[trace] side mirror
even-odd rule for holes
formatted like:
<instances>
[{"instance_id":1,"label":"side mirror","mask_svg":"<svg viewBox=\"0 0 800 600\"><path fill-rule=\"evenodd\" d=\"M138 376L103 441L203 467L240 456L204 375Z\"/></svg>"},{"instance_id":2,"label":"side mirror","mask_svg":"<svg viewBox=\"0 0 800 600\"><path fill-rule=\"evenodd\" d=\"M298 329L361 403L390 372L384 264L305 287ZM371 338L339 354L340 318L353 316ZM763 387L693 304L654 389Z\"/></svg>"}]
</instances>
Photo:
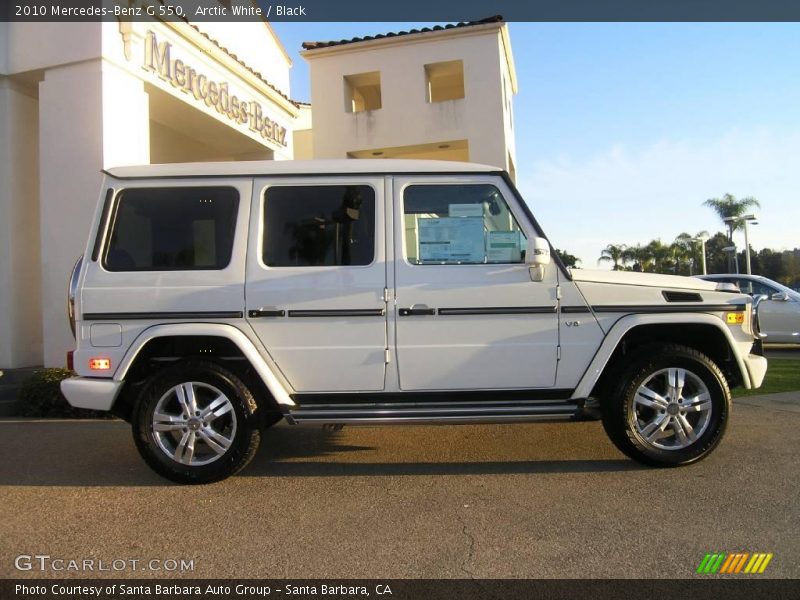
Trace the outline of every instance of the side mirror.
<instances>
[{"instance_id":1,"label":"side mirror","mask_svg":"<svg viewBox=\"0 0 800 600\"><path fill-rule=\"evenodd\" d=\"M528 239L527 242L525 262L529 267L530 276L532 281L539 282L543 280L545 275L546 267L551 261L549 242L545 238L534 237Z\"/></svg>"},{"instance_id":2,"label":"side mirror","mask_svg":"<svg viewBox=\"0 0 800 600\"><path fill-rule=\"evenodd\" d=\"M785 302L789 300L789 295L785 292L776 292L771 295L770 298L772 301Z\"/></svg>"},{"instance_id":3,"label":"side mirror","mask_svg":"<svg viewBox=\"0 0 800 600\"><path fill-rule=\"evenodd\" d=\"M536 266L545 266L551 263L550 248L549 243L545 238L534 237L527 240L526 257L525 261L527 265Z\"/></svg>"}]
</instances>

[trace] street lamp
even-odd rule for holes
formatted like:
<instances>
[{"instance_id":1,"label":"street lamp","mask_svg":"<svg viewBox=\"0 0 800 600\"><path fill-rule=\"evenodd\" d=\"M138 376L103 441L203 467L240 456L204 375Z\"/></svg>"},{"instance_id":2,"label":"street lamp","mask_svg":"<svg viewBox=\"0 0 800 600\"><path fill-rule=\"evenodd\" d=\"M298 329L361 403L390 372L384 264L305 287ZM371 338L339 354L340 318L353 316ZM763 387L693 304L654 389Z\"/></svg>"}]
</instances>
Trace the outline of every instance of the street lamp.
<instances>
[{"instance_id":1,"label":"street lamp","mask_svg":"<svg viewBox=\"0 0 800 600\"><path fill-rule=\"evenodd\" d=\"M710 237L706 234L696 237L692 238L692 242L700 242L701 246L701 253L702 261L701 259L702 269L702 274L705 275L707 274L706 259L706 242Z\"/></svg>"},{"instance_id":2,"label":"street lamp","mask_svg":"<svg viewBox=\"0 0 800 600\"><path fill-rule=\"evenodd\" d=\"M751 274L751 266L750 249L748 235L748 222L755 222L757 218L754 214L749 214L736 217L730 217L723 219L723 222L727 223L729 226L731 234L731 242L732 240L732 233L737 223L742 223L744 231L745 241L746 274ZM737 273L738 271L738 264L737 266Z\"/></svg>"},{"instance_id":3,"label":"street lamp","mask_svg":"<svg viewBox=\"0 0 800 600\"><path fill-rule=\"evenodd\" d=\"M723 252L729 255L728 257L729 263L729 271L732 261L735 265L735 273L738 274L739 272L738 256L736 252L736 245L733 245L722 248Z\"/></svg>"}]
</instances>

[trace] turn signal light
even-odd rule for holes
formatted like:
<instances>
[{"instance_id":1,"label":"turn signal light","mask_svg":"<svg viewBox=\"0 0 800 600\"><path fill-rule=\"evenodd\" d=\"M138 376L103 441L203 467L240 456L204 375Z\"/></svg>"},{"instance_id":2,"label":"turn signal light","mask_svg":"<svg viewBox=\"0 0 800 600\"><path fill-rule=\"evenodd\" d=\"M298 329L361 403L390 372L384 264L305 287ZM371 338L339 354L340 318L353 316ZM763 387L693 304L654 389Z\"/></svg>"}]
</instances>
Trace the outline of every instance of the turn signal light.
<instances>
[{"instance_id":1,"label":"turn signal light","mask_svg":"<svg viewBox=\"0 0 800 600\"><path fill-rule=\"evenodd\" d=\"M744 312L736 312L734 313L727 313L726 318L728 324L744 324Z\"/></svg>"},{"instance_id":2,"label":"turn signal light","mask_svg":"<svg viewBox=\"0 0 800 600\"><path fill-rule=\"evenodd\" d=\"M89 360L89 366L90 370L109 370L111 367L111 362L109 358L93 358Z\"/></svg>"}]
</instances>

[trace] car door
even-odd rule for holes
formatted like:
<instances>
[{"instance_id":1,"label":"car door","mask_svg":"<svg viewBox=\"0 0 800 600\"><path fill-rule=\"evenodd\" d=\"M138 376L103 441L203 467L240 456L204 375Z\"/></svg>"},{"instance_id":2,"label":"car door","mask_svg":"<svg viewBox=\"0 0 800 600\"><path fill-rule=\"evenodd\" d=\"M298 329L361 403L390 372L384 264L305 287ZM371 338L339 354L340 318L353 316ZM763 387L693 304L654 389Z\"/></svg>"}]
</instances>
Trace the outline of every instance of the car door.
<instances>
[{"instance_id":1,"label":"car door","mask_svg":"<svg viewBox=\"0 0 800 600\"><path fill-rule=\"evenodd\" d=\"M769 343L795 343L800 341L800 304L777 288L758 280L747 280L742 277L739 281L740 289L752 295L763 295L767 297L759 304L759 323L761 332L767 336L765 341ZM786 296L786 299L778 299Z\"/></svg>"},{"instance_id":2,"label":"car door","mask_svg":"<svg viewBox=\"0 0 800 600\"><path fill-rule=\"evenodd\" d=\"M456 177L404 176L393 179L394 241L395 337L400 390L524 389L553 387L555 380L558 341L557 304L557 268L551 265L542 281L533 282L523 257L527 237L538 235L527 220L510 189L499 177L477 175Z\"/></svg>"},{"instance_id":3,"label":"car door","mask_svg":"<svg viewBox=\"0 0 800 600\"><path fill-rule=\"evenodd\" d=\"M385 294L386 278L384 210L384 181L379 177L285 178L256 179L254 184L246 286L246 314L251 325L268 352L296 392L379 391L384 389L387 343Z\"/></svg>"}]
</instances>

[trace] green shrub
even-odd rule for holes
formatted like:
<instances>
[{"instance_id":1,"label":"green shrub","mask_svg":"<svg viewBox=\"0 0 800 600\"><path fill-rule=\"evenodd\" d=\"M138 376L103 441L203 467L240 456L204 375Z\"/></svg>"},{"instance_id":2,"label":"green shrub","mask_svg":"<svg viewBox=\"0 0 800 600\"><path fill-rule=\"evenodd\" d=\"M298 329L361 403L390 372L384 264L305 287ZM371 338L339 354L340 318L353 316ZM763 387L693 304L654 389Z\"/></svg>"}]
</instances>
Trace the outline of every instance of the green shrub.
<instances>
[{"instance_id":1,"label":"green shrub","mask_svg":"<svg viewBox=\"0 0 800 600\"><path fill-rule=\"evenodd\" d=\"M33 375L24 383L17 400L17 415L24 417L51 418L107 418L111 417L110 413L83 409L73 408L60 391L60 382L65 379L76 374L68 369L47 368L34 371Z\"/></svg>"}]
</instances>

